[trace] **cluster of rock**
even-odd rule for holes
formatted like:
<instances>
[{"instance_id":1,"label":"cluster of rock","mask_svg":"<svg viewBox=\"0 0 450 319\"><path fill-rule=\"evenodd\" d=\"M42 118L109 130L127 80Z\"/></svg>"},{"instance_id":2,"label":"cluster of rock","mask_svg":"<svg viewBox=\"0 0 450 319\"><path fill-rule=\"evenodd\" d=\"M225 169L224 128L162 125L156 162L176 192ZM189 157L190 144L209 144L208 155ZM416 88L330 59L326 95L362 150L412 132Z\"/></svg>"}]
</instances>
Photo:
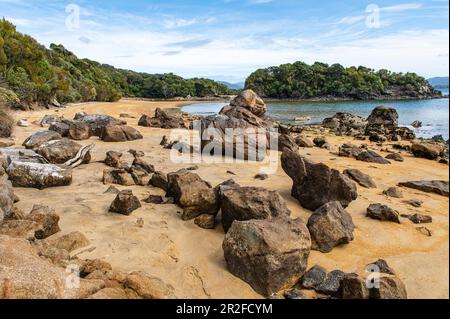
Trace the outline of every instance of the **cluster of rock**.
<instances>
[{"instance_id":1,"label":"cluster of rock","mask_svg":"<svg viewBox=\"0 0 450 319\"><path fill-rule=\"evenodd\" d=\"M76 114L73 120L69 120L61 117L49 116L44 117L41 121L41 126L49 125L49 130L59 133L62 137L66 137L73 140L87 140L94 136L98 137L107 142L122 142L131 141L143 138L139 131L130 126L127 125L127 122L107 115L93 114L89 115L83 112L81 112Z\"/></svg>"},{"instance_id":2,"label":"cluster of rock","mask_svg":"<svg viewBox=\"0 0 450 319\"><path fill-rule=\"evenodd\" d=\"M139 119L138 125L144 127L148 127L168 129L173 129L182 128L189 129L192 125L192 121L197 118L184 113L182 113L175 109L173 110L164 110L160 108L157 108L154 117L151 117L145 114Z\"/></svg>"},{"instance_id":3,"label":"cluster of rock","mask_svg":"<svg viewBox=\"0 0 450 319\"><path fill-rule=\"evenodd\" d=\"M415 139L415 135L413 131L405 127L398 127L398 120L399 117L397 111L393 108L385 106L379 106L373 110L367 120L349 113L338 113L332 117L324 120L322 124L325 127L330 129L338 135L345 135L359 137L364 139L364 136L368 136L371 141L376 142L407 140L411 140Z\"/></svg>"}]
</instances>

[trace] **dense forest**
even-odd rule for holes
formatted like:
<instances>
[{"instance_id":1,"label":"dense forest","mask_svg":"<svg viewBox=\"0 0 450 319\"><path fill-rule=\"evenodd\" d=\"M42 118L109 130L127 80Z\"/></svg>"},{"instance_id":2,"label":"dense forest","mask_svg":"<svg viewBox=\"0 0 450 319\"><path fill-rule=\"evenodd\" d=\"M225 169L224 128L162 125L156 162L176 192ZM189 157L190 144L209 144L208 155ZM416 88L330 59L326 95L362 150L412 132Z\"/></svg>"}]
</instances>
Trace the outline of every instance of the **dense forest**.
<instances>
[{"instance_id":1,"label":"dense forest","mask_svg":"<svg viewBox=\"0 0 450 319\"><path fill-rule=\"evenodd\" d=\"M311 65L300 62L285 64L278 67L272 67L257 70L248 77L246 83L246 88L254 90L263 97L281 99L335 98L366 99L393 98L427 98L440 96L441 93L437 91L423 78L414 73L396 73L385 70L376 71L362 66L346 68L339 64L330 65L317 62Z\"/></svg>"},{"instance_id":2,"label":"dense forest","mask_svg":"<svg viewBox=\"0 0 450 319\"><path fill-rule=\"evenodd\" d=\"M0 103L24 107L36 103L44 105L62 103L92 101L116 101L123 97L165 98L184 97L204 97L208 96L232 94L233 92L224 85L211 80L198 78L186 79L173 74L148 74L119 69L86 59L80 59L61 45L52 44L48 49L29 36L18 32L12 23L2 19L0 23Z\"/></svg>"}]
</instances>

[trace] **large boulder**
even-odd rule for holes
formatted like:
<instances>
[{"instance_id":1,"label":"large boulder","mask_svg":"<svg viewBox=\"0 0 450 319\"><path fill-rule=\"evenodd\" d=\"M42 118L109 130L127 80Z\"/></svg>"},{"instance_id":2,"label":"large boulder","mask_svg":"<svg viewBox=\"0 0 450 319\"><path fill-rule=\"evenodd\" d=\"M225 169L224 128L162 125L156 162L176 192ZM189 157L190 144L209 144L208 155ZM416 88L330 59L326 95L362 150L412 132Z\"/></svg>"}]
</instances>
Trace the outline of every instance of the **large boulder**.
<instances>
[{"instance_id":1,"label":"large boulder","mask_svg":"<svg viewBox=\"0 0 450 319\"><path fill-rule=\"evenodd\" d=\"M331 117L332 118L327 118L323 121L322 125L325 127L330 129L337 133L342 134L348 134L352 132L360 132L366 127L367 121L363 118L350 113L340 112Z\"/></svg>"},{"instance_id":2,"label":"large boulder","mask_svg":"<svg viewBox=\"0 0 450 319\"><path fill-rule=\"evenodd\" d=\"M284 217L270 220L261 220L239 221L234 222L226 236L223 245L224 255L229 271L252 286L255 291L265 296L270 296L284 289L290 288L297 283L306 270L311 244L310 236L305 224L301 219L292 220L289 218Z\"/></svg>"},{"instance_id":3,"label":"large boulder","mask_svg":"<svg viewBox=\"0 0 450 319\"><path fill-rule=\"evenodd\" d=\"M219 114L205 118L201 122L202 130L201 134L202 138L202 151L207 154L223 156L221 155L231 156L234 158L247 160L260 161L265 158L267 149L270 145L270 136L266 130L273 124L265 118L261 118L255 115L245 108L241 107L226 106L221 110Z\"/></svg>"},{"instance_id":4,"label":"large boulder","mask_svg":"<svg viewBox=\"0 0 450 319\"><path fill-rule=\"evenodd\" d=\"M134 196L132 191L130 190L125 190L120 192L112 203L109 210L111 212L124 215L130 215L132 212L141 207L141 204L139 200L136 196Z\"/></svg>"},{"instance_id":5,"label":"large boulder","mask_svg":"<svg viewBox=\"0 0 450 319\"><path fill-rule=\"evenodd\" d=\"M275 191L270 191L264 188L246 187L232 187L226 188L222 188L220 192L220 199L222 215L222 222L225 233L229 230L234 221L243 221L255 219L271 219L283 216L290 216L291 213L281 196Z\"/></svg>"},{"instance_id":6,"label":"large boulder","mask_svg":"<svg viewBox=\"0 0 450 319\"><path fill-rule=\"evenodd\" d=\"M370 298L375 299L407 299L407 293L406 288L404 284L398 277L392 276L382 276L379 280L379 287L375 287L370 289Z\"/></svg>"},{"instance_id":7,"label":"large boulder","mask_svg":"<svg viewBox=\"0 0 450 319\"><path fill-rule=\"evenodd\" d=\"M216 215L218 212L218 203L217 194L210 184L203 180L196 174L186 170L181 170L167 175L168 183L166 197L172 197L179 206L183 208L182 220L189 220L197 217L203 214Z\"/></svg>"},{"instance_id":8,"label":"large boulder","mask_svg":"<svg viewBox=\"0 0 450 319\"><path fill-rule=\"evenodd\" d=\"M385 134L389 134L393 132L398 126L398 121L399 115L395 109L387 106L379 106L374 109L370 115L367 120L368 123L366 127L366 135L370 136L375 133Z\"/></svg>"},{"instance_id":9,"label":"large boulder","mask_svg":"<svg viewBox=\"0 0 450 319\"><path fill-rule=\"evenodd\" d=\"M432 181L413 181L403 182L399 183L399 186L405 187L418 190L429 193L435 193L444 196L449 196L449 181L444 181L434 180Z\"/></svg>"},{"instance_id":10,"label":"large boulder","mask_svg":"<svg viewBox=\"0 0 450 319\"><path fill-rule=\"evenodd\" d=\"M85 124L89 126L92 136L100 137L105 127L118 125L121 126L127 125L127 122L113 117L108 115L98 114L94 114L90 115L86 115L81 120L80 118L79 123Z\"/></svg>"},{"instance_id":11,"label":"large boulder","mask_svg":"<svg viewBox=\"0 0 450 319\"><path fill-rule=\"evenodd\" d=\"M355 181L360 185L363 187L368 188L377 188L377 186L374 180L368 175L356 169L348 169L343 172L343 173Z\"/></svg>"},{"instance_id":12,"label":"large boulder","mask_svg":"<svg viewBox=\"0 0 450 319\"><path fill-rule=\"evenodd\" d=\"M377 153L369 150L370 151L365 151L359 154L356 158L357 160L365 162L380 164L385 164L383 165L391 164L391 162L383 157Z\"/></svg>"},{"instance_id":13,"label":"large boulder","mask_svg":"<svg viewBox=\"0 0 450 319\"><path fill-rule=\"evenodd\" d=\"M39 164L48 164L48 161L42 156L36 153L35 151L27 149L4 148L0 148L0 155L5 161L6 159L6 164L4 168L6 168L13 162L38 163Z\"/></svg>"},{"instance_id":14,"label":"large boulder","mask_svg":"<svg viewBox=\"0 0 450 319\"><path fill-rule=\"evenodd\" d=\"M138 123L139 126L161 128L165 129L188 128L183 119L180 113L175 113L168 110L164 110L160 108L156 108L155 115L153 118L147 115L143 115L140 119Z\"/></svg>"},{"instance_id":15,"label":"large boulder","mask_svg":"<svg viewBox=\"0 0 450 319\"><path fill-rule=\"evenodd\" d=\"M104 127L100 136L103 141L108 142L124 142L138 140L143 138L142 134L137 130L130 126L122 125L116 125L114 126L108 126Z\"/></svg>"},{"instance_id":16,"label":"large boulder","mask_svg":"<svg viewBox=\"0 0 450 319\"><path fill-rule=\"evenodd\" d=\"M435 160L440 156L444 149L443 149L442 145L435 143L416 142L412 144L411 150L414 156L420 158L425 158L431 160Z\"/></svg>"},{"instance_id":17,"label":"large boulder","mask_svg":"<svg viewBox=\"0 0 450 319\"><path fill-rule=\"evenodd\" d=\"M35 149L42 145L42 144L55 140L61 140L62 136L58 133L53 131L38 131L40 132L36 132L29 137L23 142L23 146L27 148L28 149Z\"/></svg>"},{"instance_id":18,"label":"large boulder","mask_svg":"<svg viewBox=\"0 0 450 319\"><path fill-rule=\"evenodd\" d=\"M356 185L346 176L322 163L317 164L298 154L289 150L285 150L282 155L281 160L284 171L290 176L293 181L292 196L299 200L300 204L304 207L311 210L315 210L327 203L334 201L339 201L343 207L347 207L352 201L358 197Z\"/></svg>"},{"instance_id":19,"label":"large boulder","mask_svg":"<svg viewBox=\"0 0 450 319\"><path fill-rule=\"evenodd\" d=\"M34 150L48 160L51 164L63 164L72 159L75 158L82 147L83 146L71 140L66 138L59 140L52 140L44 143ZM89 163L91 157L89 151L88 153L84 158L83 163Z\"/></svg>"},{"instance_id":20,"label":"large boulder","mask_svg":"<svg viewBox=\"0 0 450 319\"><path fill-rule=\"evenodd\" d=\"M267 108L263 100L252 90L245 90L236 97L230 103L231 106L242 107L248 110L257 116L261 116L265 114L267 110Z\"/></svg>"},{"instance_id":21,"label":"large boulder","mask_svg":"<svg viewBox=\"0 0 450 319\"><path fill-rule=\"evenodd\" d=\"M58 186L67 186L71 184L72 180L72 171L70 168L63 166L59 166L51 164L43 164L28 162L13 161L8 167L7 172L13 185L17 187L28 187L41 189Z\"/></svg>"},{"instance_id":22,"label":"large boulder","mask_svg":"<svg viewBox=\"0 0 450 319\"><path fill-rule=\"evenodd\" d=\"M340 245L347 244L354 239L353 235L353 231L355 227L351 215L345 211L341 204L339 202L335 201L326 204L314 212L308 220L307 226L311 235L312 245L312 249L327 253L331 252L333 248Z\"/></svg>"}]
</instances>

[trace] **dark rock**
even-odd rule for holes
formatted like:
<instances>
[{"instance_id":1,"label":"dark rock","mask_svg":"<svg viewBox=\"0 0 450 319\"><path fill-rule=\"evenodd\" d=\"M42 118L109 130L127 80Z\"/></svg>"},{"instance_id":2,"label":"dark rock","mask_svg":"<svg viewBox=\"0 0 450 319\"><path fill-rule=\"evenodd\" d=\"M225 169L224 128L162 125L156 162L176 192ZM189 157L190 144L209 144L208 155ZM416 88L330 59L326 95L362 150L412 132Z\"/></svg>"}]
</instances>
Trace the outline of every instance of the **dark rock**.
<instances>
[{"instance_id":1,"label":"dark rock","mask_svg":"<svg viewBox=\"0 0 450 319\"><path fill-rule=\"evenodd\" d=\"M86 112L82 111L80 112L78 112L75 114L73 119L76 120L81 120L88 115Z\"/></svg>"},{"instance_id":2,"label":"dark rock","mask_svg":"<svg viewBox=\"0 0 450 319\"><path fill-rule=\"evenodd\" d=\"M126 186L132 186L136 184L133 178L126 170L122 169L105 169L103 172L103 183L106 184L114 184Z\"/></svg>"},{"instance_id":3,"label":"dark rock","mask_svg":"<svg viewBox=\"0 0 450 319\"><path fill-rule=\"evenodd\" d=\"M440 144L426 143L422 142L412 143L412 152L415 157L424 158L431 160L435 160L439 157L443 150L442 146Z\"/></svg>"},{"instance_id":4,"label":"dark rock","mask_svg":"<svg viewBox=\"0 0 450 319\"><path fill-rule=\"evenodd\" d=\"M130 215L132 212L141 207L141 205L139 199L135 196L133 194L131 190L124 190L119 193L116 198L111 205L110 209L108 210L111 212L120 214L125 215Z\"/></svg>"},{"instance_id":5,"label":"dark rock","mask_svg":"<svg viewBox=\"0 0 450 319\"><path fill-rule=\"evenodd\" d=\"M416 224L419 224L432 223L433 221L432 217L428 215L416 214L412 215L404 215L404 217L408 218L410 221Z\"/></svg>"},{"instance_id":6,"label":"dark rock","mask_svg":"<svg viewBox=\"0 0 450 319\"><path fill-rule=\"evenodd\" d=\"M215 215L203 214L197 217L196 217L194 221L197 226L204 229L214 229L215 227Z\"/></svg>"},{"instance_id":7,"label":"dark rock","mask_svg":"<svg viewBox=\"0 0 450 319\"><path fill-rule=\"evenodd\" d=\"M404 162L404 158L398 153L392 153L390 154L385 157L386 159L395 161L400 162Z\"/></svg>"},{"instance_id":8,"label":"dark rock","mask_svg":"<svg viewBox=\"0 0 450 319\"><path fill-rule=\"evenodd\" d=\"M176 203L183 208L182 220L188 220L203 214L216 215L219 209L218 204L217 194L210 184L200 178L197 174L184 170L180 170L180 171L168 174L167 178L168 180L168 188L166 197L173 197Z\"/></svg>"},{"instance_id":9,"label":"dark rock","mask_svg":"<svg viewBox=\"0 0 450 319\"><path fill-rule=\"evenodd\" d=\"M370 288L370 299L407 299L407 295L406 288L402 281L398 277L384 276L379 279L379 288Z\"/></svg>"},{"instance_id":10,"label":"dark rock","mask_svg":"<svg viewBox=\"0 0 450 319\"><path fill-rule=\"evenodd\" d=\"M278 151L282 152L285 148L295 152L299 150L299 148L294 139L289 135L284 134L280 134L279 136L278 134Z\"/></svg>"},{"instance_id":11,"label":"dark rock","mask_svg":"<svg viewBox=\"0 0 450 319\"><path fill-rule=\"evenodd\" d=\"M369 267L371 271L381 273L393 275L395 275L395 272L391 269L386 261L382 259L380 259L375 262L371 264L368 265L368 269Z\"/></svg>"},{"instance_id":12,"label":"dark rock","mask_svg":"<svg viewBox=\"0 0 450 319\"><path fill-rule=\"evenodd\" d=\"M293 181L292 196L299 200L300 204L307 209L314 210L331 201L339 201L343 207L347 207L350 203L357 198L357 194L356 185L346 176L322 163L317 164L298 154L289 150L285 150L282 155L281 160L284 171L290 176Z\"/></svg>"},{"instance_id":13,"label":"dark rock","mask_svg":"<svg viewBox=\"0 0 450 319\"><path fill-rule=\"evenodd\" d=\"M294 300L302 300L307 299L304 293L301 291L297 289L293 289L295 290L291 290L284 293L284 297L287 299Z\"/></svg>"},{"instance_id":14,"label":"dark rock","mask_svg":"<svg viewBox=\"0 0 450 319\"><path fill-rule=\"evenodd\" d=\"M266 180L270 177L269 176L268 174L261 173L254 176L256 177L253 178L260 180Z\"/></svg>"},{"instance_id":15,"label":"dark rock","mask_svg":"<svg viewBox=\"0 0 450 319\"><path fill-rule=\"evenodd\" d=\"M351 215L345 211L341 204L338 202L331 202L326 204L314 212L308 220L307 226L311 235L312 249L320 251L323 253L330 253L334 247L341 245L347 244L354 239L353 232L355 227Z\"/></svg>"},{"instance_id":16,"label":"dark rock","mask_svg":"<svg viewBox=\"0 0 450 319\"><path fill-rule=\"evenodd\" d=\"M357 158L363 151L358 147L354 145L350 144L343 144L339 149L339 155L340 157L344 157Z\"/></svg>"},{"instance_id":17,"label":"dark rock","mask_svg":"<svg viewBox=\"0 0 450 319\"><path fill-rule=\"evenodd\" d=\"M362 278L355 274L346 274L342 280L341 280L339 292L339 297L343 299L369 299L370 295L369 289L367 287L366 280Z\"/></svg>"},{"instance_id":18,"label":"dark rock","mask_svg":"<svg viewBox=\"0 0 450 319\"><path fill-rule=\"evenodd\" d=\"M164 202L164 200L162 196L156 195L149 195L149 197L143 201L146 203L153 204L163 204Z\"/></svg>"},{"instance_id":19,"label":"dark rock","mask_svg":"<svg viewBox=\"0 0 450 319\"><path fill-rule=\"evenodd\" d=\"M370 137L369 135L369 140L372 142L379 143L383 143L387 141L387 137L384 135L375 133L371 133Z\"/></svg>"},{"instance_id":20,"label":"dark rock","mask_svg":"<svg viewBox=\"0 0 450 319\"><path fill-rule=\"evenodd\" d=\"M106 157L104 161L105 165L115 168L123 168L123 163L121 162L121 158L123 155L122 153L114 151L109 151L106 153Z\"/></svg>"},{"instance_id":21,"label":"dark rock","mask_svg":"<svg viewBox=\"0 0 450 319\"><path fill-rule=\"evenodd\" d=\"M413 127L417 129L422 127L423 125L424 124L420 121L417 120L415 121L410 125Z\"/></svg>"},{"instance_id":22,"label":"dark rock","mask_svg":"<svg viewBox=\"0 0 450 319\"><path fill-rule=\"evenodd\" d=\"M139 131L130 126L120 125L113 126L107 126L102 129L101 139L106 142L121 142L132 141L140 139L143 139L143 137Z\"/></svg>"},{"instance_id":23,"label":"dark rock","mask_svg":"<svg viewBox=\"0 0 450 319\"><path fill-rule=\"evenodd\" d=\"M399 186L410 188L418 190L429 193L435 193L444 196L449 196L449 182L447 181L408 181L410 182L405 182L399 183Z\"/></svg>"},{"instance_id":24,"label":"dark rock","mask_svg":"<svg viewBox=\"0 0 450 319\"><path fill-rule=\"evenodd\" d=\"M132 167L129 171L130 174L133 179L135 184L141 186L146 186L150 183L151 177L148 172L141 167L139 166L132 166Z\"/></svg>"},{"instance_id":25,"label":"dark rock","mask_svg":"<svg viewBox=\"0 0 450 319\"><path fill-rule=\"evenodd\" d=\"M318 137L314 138L313 142L316 146L320 148L324 147L324 145L328 143L326 139L323 137Z\"/></svg>"},{"instance_id":26,"label":"dark rock","mask_svg":"<svg viewBox=\"0 0 450 319\"><path fill-rule=\"evenodd\" d=\"M368 123L366 127L366 135L369 136L374 132L377 132L382 134L391 132L395 130L398 126L398 119L399 117L397 111L393 108L385 106L379 106L374 109L368 119L367 118Z\"/></svg>"},{"instance_id":27,"label":"dark rock","mask_svg":"<svg viewBox=\"0 0 450 319\"><path fill-rule=\"evenodd\" d=\"M355 181L360 185L366 188L377 188L377 186L375 182L369 175L365 174L359 170L355 169L348 169L344 171L344 174L351 178L351 179Z\"/></svg>"},{"instance_id":28,"label":"dark rock","mask_svg":"<svg viewBox=\"0 0 450 319\"><path fill-rule=\"evenodd\" d=\"M402 192L401 191L398 187L392 187L383 191L383 194L389 197L396 198L402 198L404 197Z\"/></svg>"},{"instance_id":29,"label":"dark rock","mask_svg":"<svg viewBox=\"0 0 450 319\"><path fill-rule=\"evenodd\" d=\"M368 207L367 212L367 217L369 217L373 219L384 221L395 222L400 224L399 216L398 212L385 205L379 204L372 204Z\"/></svg>"},{"instance_id":30,"label":"dark rock","mask_svg":"<svg viewBox=\"0 0 450 319\"><path fill-rule=\"evenodd\" d=\"M290 216L290 212L281 196L275 191L270 191L264 188L246 187L232 187L228 189L222 189L220 198L222 215L222 222L225 233L229 230L235 220L242 221L256 219L271 219L282 216Z\"/></svg>"},{"instance_id":31,"label":"dark rock","mask_svg":"<svg viewBox=\"0 0 450 319\"><path fill-rule=\"evenodd\" d=\"M369 163L386 164L391 164L391 162L387 160L375 152L373 151L366 151L359 154L356 159L360 161L369 162Z\"/></svg>"},{"instance_id":32,"label":"dark rock","mask_svg":"<svg viewBox=\"0 0 450 319\"><path fill-rule=\"evenodd\" d=\"M269 296L277 293L282 290L291 288L299 280L306 270L311 245L309 232L301 219L292 220L288 218L279 218L271 220L261 220L239 221L234 222L223 243L224 255L229 271L252 286L255 291L265 296Z\"/></svg>"},{"instance_id":33,"label":"dark rock","mask_svg":"<svg viewBox=\"0 0 450 319\"><path fill-rule=\"evenodd\" d=\"M145 171L146 173L150 174L155 172L155 170L154 166L150 164L145 161L140 157L136 157L133 162L132 165L132 167L138 167Z\"/></svg>"},{"instance_id":34,"label":"dark rock","mask_svg":"<svg viewBox=\"0 0 450 319\"><path fill-rule=\"evenodd\" d=\"M315 145L313 141L308 138L304 136L299 136L295 139L295 143L300 147L305 148L311 148Z\"/></svg>"},{"instance_id":35,"label":"dark rock","mask_svg":"<svg viewBox=\"0 0 450 319\"><path fill-rule=\"evenodd\" d=\"M350 113L340 112L336 114L331 118L327 118L323 121L322 125L327 128L332 129L335 133L344 134L348 134L352 131L359 131L363 130L367 123L367 121L361 117L352 114Z\"/></svg>"},{"instance_id":36,"label":"dark rock","mask_svg":"<svg viewBox=\"0 0 450 319\"><path fill-rule=\"evenodd\" d=\"M38 205L34 205L30 214L26 216L26 220L32 221L39 225L38 229L36 229L34 235L36 239L44 239L53 235L59 232L60 228L58 224L60 219L60 217L56 214L54 210L46 206Z\"/></svg>"},{"instance_id":37,"label":"dark rock","mask_svg":"<svg viewBox=\"0 0 450 319\"><path fill-rule=\"evenodd\" d=\"M242 107L248 110L252 113L257 116L261 116L265 114L267 110L266 106L264 102L254 91L250 90L246 90L242 92L230 102L230 106Z\"/></svg>"},{"instance_id":38,"label":"dark rock","mask_svg":"<svg viewBox=\"0 0 450 319\"><path fill-rule=\"evenodd\" d=\"M129 149L128 152L129 153L136 159L136 158L140 158L145 156L145 153L142 151L138 151L133 149Z\"/></svg>"},{"instance_id":39,"label":"dark rock","mask_svg":"<svg viewBox=\"0 0 450 319\"><path fill-rule=\"evenodd\" d=\"M58 140L62 139L61 135L59 133L52 131L38 131L40 132L36 132L29 137L24 141L22 145L28 149L35 149L39 147L41 145L47 142L54 140Z\"/></svg>"},{"instance_id":40,"label":"dark rock","mask_svg":"<svg viewBox=\"0 0 450 319\"><path fill-rule=\"evenodd\" d=\"M180 113L175 113L168 110L164 110L160 108L156 108L155 115L153 118L147 115L143 115L140 119L138 123L139 126L148 127L153 127L167 129L188 128L183 119Z\"/></svg>"},{"instance_id":41,"label":"dark rock","mask_svg":"<svg viewBox=\"0 0 450 319\"><path fill-rule=\"evenodd\" d=\"M93 136L101 137L105 128L113 126L123 126L127 125L127 122L119 119L117 119L108 115L96 114L88 115L79 120L79 124L80 123L88 125L90 129L90 135Z\"/></svg>"},{"instance_id":42,"label":"dark rock","mask_svg":"<svg viewBox=\"0 0 450 319\"><path fill-rule=\"evenodd\" d=\"M343 272L339 270L335 270L329 273L328 273L325 279L316 289L317 292L332 296L336 295L339 291L341 283L341 282L344 278L346 274Z\"/></svg>"},{"instance_id":43,"label":"dark rock","mask_svg":"<svg viewBox=\"0 0 450 319\"><path fill-rule=\"evenodd\" d=\"M158 171L154 173L150 181L150 184L155 187L158 188L162 189L167 192L168 188L168 183L167 176L165 173Z\"/></svg>"},{"instance_id":44,"label":"dark rock","mask_svg":"<svg viewBox=\"0 0 450 319\"><path fill-rule=\"evenodd\" d=\"M325 269L317 265L316 265L306 272L303 276L301 280L301 286L307 289L317 289L318 286L322 284L326 277L327 273Z\"/></svg>"},{"instance_id":45,"label":"dark rock","mask_svg":"<svg viewBox=\"0 0 450 319\"><path fill-rule=\"evenodd\" d=\"M71 140L65 138L60 140L52 140L44 143L39 146L35 151L40 155L47 159L50 163L55 164L63 164L72 159L75 158L82 147L83 146ZM91 157L89 152L84 159L83 163L89 163Z\"/></svg>"}]
</instances>

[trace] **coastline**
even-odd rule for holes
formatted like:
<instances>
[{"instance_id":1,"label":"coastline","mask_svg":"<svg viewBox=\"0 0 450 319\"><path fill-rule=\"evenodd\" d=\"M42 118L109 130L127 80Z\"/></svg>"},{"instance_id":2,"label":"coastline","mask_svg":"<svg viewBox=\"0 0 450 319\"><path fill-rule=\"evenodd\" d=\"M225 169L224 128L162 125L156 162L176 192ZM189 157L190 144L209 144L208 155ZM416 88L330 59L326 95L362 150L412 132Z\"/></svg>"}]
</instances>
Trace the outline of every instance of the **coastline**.
<instances>
[{"instance_id":1,"label":"coastline","mask_svg":"<svg viewBox=\"0 0 450 319\"><path fill-rule=\"evenodd\" d=\"M176 205L162 205L145 204L130 216L118 216L106 212L115 195L102 194L109 186L102 183L102 172L106 167L102 162L106 152L111 150L122 152L126 161L131 161L131 155L127 153L130 148L146 152L145 160L155 165L156 169L167 173L188 167L188 163L175 163L170 160L170 151L162 148L159 144L164 135L170 136L171 130L141 127L136 124L143 113L152 115L156 108L179 108L184 102L152 102L123 100L115 103L83 103L60 109L14 112L15 119L28 118L30 127L15 127L14 137L15 147L21 147L22 141L34 132L47 129L31 123L47 114L61 115L71 119L75 113L82 111L92 114L106 114L117 117L123 112L133 116L125 120L141 132L145 139L126 143L107 143L94 138L79 142L84 145L95 143L91 164L81 166L74 170L74 179L71 186L46 189L41 191L34 189L14 188L21 200L17 206L27 212L35 204L49 205L60 215L62 232L55 235L57 237L73 231L80 231L86 235L95 249L79 254L80 258L100 258L112 264L114 268L124 271L142 270L158 277L175 287L177 298L262 298L244 282L229 273L223 258L222 244L224 233L221 227L209 231L200 229L192 222L182 222ZM403 188L405 199L386 198L382 193L384 189L396 185L399 181L434 179L449 180L448 166L405 154L405 162L388 165L369 164L348 158L337 157L324 148L301 149L301 154L307 154L312 160L323 163L341 171L350 168L359 169L372 177L378 185L378 189L366 189L358 187L359 198L347 209L356 223L355 240L348 245L335 248L329 255L312 251L308 267L318 264L329 270L338 269L363 275L365 265L383 257L395 270L406 285L410 298L449 298L448 198ZM256 181L254 177L264 163L202 163L196 172L213 186L231 178L243 186L256 186L278 191L286 202L294 218L299 217L306 221L312 213L303 208L291 196L292 180L279 168L267 181ZM364 213L368 205L376 202L385 203L402 213L421 213L433 216L433 223L428 226L433 233L433 237L426 237L416 230L415 225L406 221L401 224L384 223L368 219ZM163 191L152 187L126 186L118 189L131 189L139 199L147 198L149 194L164 195ZM355 141L351 138L326 135L334 151L344 143L360 144L365 142ZM403 203L404 199L423 200L423 208L414 209ZM139 217L145 221L144 228L136 228L135 223ZM387 155L374 143L369 144L383 156ZM314 137L316 133L306 131L305 136ZM237 175L228 175L229 170L234 171Z\"/></svg>"}]
</instances>

